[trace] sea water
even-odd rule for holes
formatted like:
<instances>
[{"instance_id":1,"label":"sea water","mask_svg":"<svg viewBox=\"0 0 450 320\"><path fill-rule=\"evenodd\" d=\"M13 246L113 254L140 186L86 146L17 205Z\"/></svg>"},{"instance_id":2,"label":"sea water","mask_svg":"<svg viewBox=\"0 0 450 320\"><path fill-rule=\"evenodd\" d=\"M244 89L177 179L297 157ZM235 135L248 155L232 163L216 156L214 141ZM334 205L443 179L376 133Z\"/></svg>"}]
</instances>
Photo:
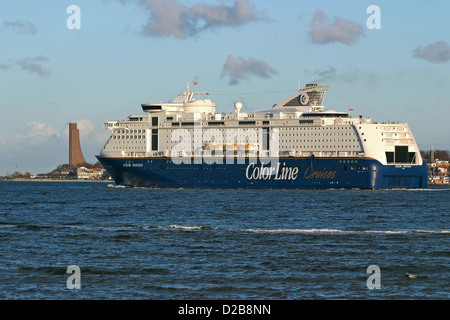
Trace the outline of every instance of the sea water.
<instances>
[{"instance_id":1,"label":"sea water","mask_svg":"<svg viewBox=\"0 0 450 320\"><path fill-rule=\"evenodd\" d=\"M284 300L307 299L450 299L450 187L442 187L414 190L233 190L126 188L103 182L74 182L0 181L0 299L280 299ZM372 273L370 266L378 267L378 274ZM76 275L69 266L79 267Z\"/></svg>"}]
</instances>

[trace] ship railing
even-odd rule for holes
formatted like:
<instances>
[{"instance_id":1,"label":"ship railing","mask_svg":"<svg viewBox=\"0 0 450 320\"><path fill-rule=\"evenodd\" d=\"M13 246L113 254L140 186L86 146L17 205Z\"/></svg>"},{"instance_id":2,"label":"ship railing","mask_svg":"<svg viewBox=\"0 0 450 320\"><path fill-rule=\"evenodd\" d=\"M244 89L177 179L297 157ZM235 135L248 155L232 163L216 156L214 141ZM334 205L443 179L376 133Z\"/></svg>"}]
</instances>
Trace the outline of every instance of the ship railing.
<instances>
[{"instance_id":1,"label":"ship railing","mask_svg":"<svg viewBox=\"0 0 450 320\"><path fill-rule=\"evenodd\" d=\"M146 153L144 152L130 152L122 151L122 156L132 158L142 158L146 156Z\"/></svg>"},{"instance_id":2,"label":"ship railing","mask_svg":"<svg viewBox=\"0 0 450 320\"><path fill-rule=\"evenodd\" d=\"M108 121L104 122L104 127L107 129L111 129L116 126L118 126L118 121Z\"/></svg>"},{"instance_id":3,"label":"ship railing","mask_svg":"<svg viewBox=\"0 0 450 320\"><path fill-rule=\"evenodd\" d=\"M411 162L395 162L389 163L387 164L396 165L406 165L404 164L408 165L412 165L416 164L415 161L415 160Z\"/></svg>"},{"instance_id":4,"label":"ship railing","mask_svg":"<svg viewBox=\"0 0 450 320\"><path fill-rule=\"evenodd\" d=\"M174 154L168 150L149 152L134 152L122 151L122 156L130 158L134 158L155 157L162 158L175 157L173 158L194 157L222 158L231 157L243 158L252 157L266 157L270 156L270 151L264 150L258 150L230 149L232 150L221 149L220 151L214 150L205 150L194 152L180 151ZM321 158L346 157L344 158L365 157L365 152L343 151L310 151L306 150L304 151L292 149L293 150L281 151L277 152L274 156L289 157L308 157L312 155Z\"/></svg>"}]
</instances>

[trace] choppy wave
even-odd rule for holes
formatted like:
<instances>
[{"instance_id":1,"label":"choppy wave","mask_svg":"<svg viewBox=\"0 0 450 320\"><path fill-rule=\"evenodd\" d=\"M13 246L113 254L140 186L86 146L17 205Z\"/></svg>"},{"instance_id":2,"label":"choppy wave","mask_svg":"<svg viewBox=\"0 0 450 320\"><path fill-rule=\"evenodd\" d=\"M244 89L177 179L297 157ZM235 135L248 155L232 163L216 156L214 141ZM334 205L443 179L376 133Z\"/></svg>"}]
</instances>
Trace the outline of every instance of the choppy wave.
<instances>
[{"instance_id":1,"label":"choppy wave","mask_svg":"<svg viewBox=\"0 0 450 320\"><path fill-rule=\"evenodd\" d=\"M13 228L17 227L17 225L9 224L1 224L0 222L0 228L6 228L4 229L9 228Z\"/></svg>"},{"instance_id":2,"label":"choppy wave","mask_svg":"<svg viewBox=\"0 0 450 320\"><path fill-rule=\"evenodd\" d=\"M109 184L108 183L107 188L118 189L124 189L128 188L127 186L114 184Z\"/></svg>"},{"instance_id":3,"label":"choppy wave","mask_svg":"<svg viewBox=\"0 0 450 320\"><path fill-rule=\"evenodd\" d=\"M417 191L424 192L435 192L450 191L450 188L442 187L438 187L436 188L425 188L417 189L405 188L387 189L383 189L386 191L400 191L417 192Z\"/></svg>"},{"instance_id":4,"label":"choppy wave","mask_svg":"<svg viewBox=\"0 0 450 320\"><path fill-rule=\"evenodd\" d=\"M388 234L386 235L395 234L412 234L416 233L435 234L450 234L450 230L357 230L359 231L350 230L324 229L245 229L245 231L259 233L288 233L311 234Z\"/></svg>"},{"instance_id":5,"label":"choppy wave","mask_svg":"<svg viewBox=\"0 0 450 320\"><path fill-rule=\"evenodd\" d=\"M331 229L245 229L244 231L260 233L338 233L342 232L341 230Z\"/></svg>"},{"instance_id":6,"label":"choppy wave","mask_svg":"<svg viewBox=\"0 0 450 320\"><path fill-rule=\"evenodd\" d=\"M170 270L166 268L157 267L151 268L137 268L131 267L114 269L110 267L103 268L96 266L83 266L81 270L83 274L118 275L125 275L129 274L134 275L165 275L170 274ZM37 273L47 274L62 275L67 274L67 267L51 266L31 267L27 266L23 266L18 269L22 272Z\"/></svg>"},{"instance_id":7,"label":"choppy wave","mask_svg":"<svg viewBox=\"0 0 450 320\"><path fill-rule=\"evenodd\" d=\"M349 230L322 228L298 229L278 228L280 229L250 228L242 229L218 227L201 225L178 225L174 224L161 226L154 225L154 226L147 225L143 226L135 225L110 226L106 225L93 226L73 225L63 225L59 224L55 225L23 224L18 224L0 223L0 229L24 228L30 230L53 229L67 228L86 232L93 231L127 232L161 230L184 231L202 231L209 230L228 232L233 232L286 234L373 234L383 234L387 235L410 234L433 234L450 235L450 230L425 230L421 229L411 230Z\"/></svg>"},{"instance_id":8,"label":"choppy wave","mask_svg":"<svg viewBox=\"0 0 450 320\"><path fill-rule=\"evenodd\" d=\"M288 229L284 228L276 229L251 228L243 229L223 228L200 225L181 225L151 226L132 226L128 225L120 226L90 226L68 225L45 225L27 224L23 225L9 224L0 224L0 228L6 229L19 227L20 228L35 229L37 230L43 228L68 228L87 231L101 230L106 231L134 231L145 230L150 231L156 229L160 229L179 231L191 231L214 230L233 232L267 233L303 234L385 234L389 235L402 234L450 234L450 230L423 230L419 229L415 230L348 230L321 228L301 229Z\"/></svg>"},{"instance_id":9,"label":"choppy wave","mask_svg":"<svg viewBox=\"0 0 450 320\"><path fill-rule=\"evenodd\" d=\"M324 228L322 229L318 228L304 229L288 229L284 228L276 229L251 228L245 229L220 228L200 225L170 225L158 227L160 228L172 230L190 231L211 230L216 230L232 232L268 233L302 234L384 234L388 235L403 234L450 234L450 230L345 230Z\"/></svg>"},{"instance_id":10,"label":"choppy wave","mask_svg":"<svg viewBox=\"0 0 450 320\"><path fill-rule=\"evenodd\" d=\"M156 187L150 187L152 186L144 187L145 186L139 187L135 187L123 185L111 184L109 184L105 187L112 189L121 189L140 190L162 190L160 189L169 190L186 190L185 188L179 187L166 188Z\"/></svg>"},{"instance_id":11,"label":"choppy wave","mask_svg":"<svg viewBox=\"0 0 450 320\"><path fill-rule=\"evenodd\" d=\"M189 231L204 230L208 230L217 229L215 228L199 225L200 226L191 226L173 225L168 225L167 228L177 230Z\"/></svg>"}]
</instances>

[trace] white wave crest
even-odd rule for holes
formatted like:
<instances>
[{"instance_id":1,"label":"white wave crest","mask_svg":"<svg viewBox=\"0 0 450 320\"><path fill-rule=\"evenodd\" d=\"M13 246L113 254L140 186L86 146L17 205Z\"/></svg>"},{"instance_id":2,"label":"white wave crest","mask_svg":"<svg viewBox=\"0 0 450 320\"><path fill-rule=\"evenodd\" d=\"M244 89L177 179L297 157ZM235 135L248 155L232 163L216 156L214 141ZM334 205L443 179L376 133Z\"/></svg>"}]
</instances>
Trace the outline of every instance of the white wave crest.
<instances>
[{"instance_id":1,"label":"white wave crest","mask_svg":"<svg viewBox=\"0 0 450 320\"><path fill-rule=\"evenodd\" d=\"M113 184L109 184L108 183L107 188L119 189L123 189L127 188L126 186L122 185Z\"/></svg>"},{"instance_id":2,"label":"white wave crest","mask_svg":"<svg viewBox=\"0 0 450 320\"><path fill-rule=\"evenodd\" d=\"M188 231L201 230L205 228L204 226L190 226L172 225L166 226L171 229L182 230Z\"/></svg>"},{"instance_id":3,"label":"white wave crest","mask_svg":"<svg viewBox=\"0 0 450 320\"><path fill-rule=\"evenodd\" d=\"M440 234L450 234L450 230L415 230L416 233L423 233Z\"/></svg>"},{"instance_id":4,"label":"white wave crest","mask_svg":"<svg viewBox=\"0 0 450 320\"><path fill-rule=\"evenodd\" d=\"M362 230L358 231L352 230L325 229L316 229L311 229L245 229L244 231L250 232L261 233L280 233L317 234L380 234L391 235L400 234L420 233L429 234L450 234L450 230Z\"/></svg>"},{"instance_id":5,"label":"white wave crest","mask_svg":"<svg viewBox=\"0 0 450 320\"><path fill-rule=\"evenodd\" d=\"M333 229L246 229L244 230L249 232L264 233L340 233L344 231Z\"/></svg>"}]
</instances>

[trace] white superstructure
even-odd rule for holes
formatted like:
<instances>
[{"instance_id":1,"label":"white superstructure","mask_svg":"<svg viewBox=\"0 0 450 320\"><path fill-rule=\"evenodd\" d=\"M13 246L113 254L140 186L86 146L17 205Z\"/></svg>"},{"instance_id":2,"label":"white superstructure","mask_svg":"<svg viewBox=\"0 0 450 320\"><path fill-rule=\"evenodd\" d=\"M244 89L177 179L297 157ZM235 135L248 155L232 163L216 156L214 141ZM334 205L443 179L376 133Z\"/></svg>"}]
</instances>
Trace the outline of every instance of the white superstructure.
<instances>
[{"instance_id":1,"label":"white superstructure","mask_svg":"<svg viewBox=\"0 0 450 320\"><path fill-rule=\"evenodd\" d=\"M275 105L270 110L250 113L243 112L241 103L237 102L233 113L216 113L216 106L204 92L190 92L188 83L186 89L171 102L141 104L145 114L139 115L130 115L127 120L105 122L105 126L113 133L100 154L104 157L139 158L146 157L193 156L199 153L211 155L223 154L231 149L235 150L236 156L253 148L260 152L277 152L276 156L307 157L313 155L317 157L358 157L373 158L386 165L404 164L422 165L422 158L411 131L406 123L382 123L372 122L370 118L360 117L351 117L348 113L325 109L323 102L324 94L331 87L309 84L295 94Z\"/></svg>"}]
</instances>

